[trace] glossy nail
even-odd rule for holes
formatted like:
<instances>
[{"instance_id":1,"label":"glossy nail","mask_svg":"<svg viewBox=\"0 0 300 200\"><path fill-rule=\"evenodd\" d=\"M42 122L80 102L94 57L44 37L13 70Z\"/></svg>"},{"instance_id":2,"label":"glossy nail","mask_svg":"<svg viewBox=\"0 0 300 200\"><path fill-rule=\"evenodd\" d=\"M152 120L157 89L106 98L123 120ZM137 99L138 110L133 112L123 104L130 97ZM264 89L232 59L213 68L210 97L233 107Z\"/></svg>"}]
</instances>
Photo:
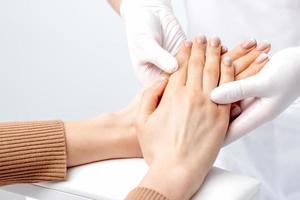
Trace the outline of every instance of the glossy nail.
<instances>
[{"instance_id":1,"label":"glossy nail","mask_svg":"<svg viewBox=\"0 0 300 200\"><path fill-rule=\"evenodd\" d=\"M256 58L255 63L259 64L263 62L267 59L268 59L268 54L264 53L261 54Z\"/></svg>"},{"instance_id":2,"label":"glossy nail","mask_svg":"<svg viewBox=\"0 0 300 200\"><path fill-rule=\"evenodd\" d=\"M197 37L196 38L196 42L200 44L206 44L207 41L206 36L202 35L201 35Z\"/></svg>"},{"instance_id":3,"label":"glossy nail","mask_svg":"<svg viewBox=\"0 0 300 200\"><path fill-rule=\"evenodd\" d=\"M271 44L267 41L262 41L264 42L259 43L257 47L257 50L260 51L261 51L265 50L271 46Z\"/></svg>"},{"instance_id":4,"label":"glossy nail","mask_svg":"<svg viewBox=\"0 0 300 200\"><path fill-rule=\"evenodd\" d=\"M240 107L238 106L234 106L234 107L231 111L231 116L235 117L241 114L242 111Z\"/></svg>"},{"instance_id":5,"label":"glossy nail","mask_svg":"<svg viewBox=\"0 0 300 200\"><path fill-rule=\"evenodd\" d=\"M231 67L232 65L232 61L231 57L227 56L226 55L223 59L223 62L224 66Z\"/></svg>"},{"instance_id":6,"label":"glossy nail","mask_svg":"<svg viewBox=\"0 0 300 200\"><path fill-rule=\"evenodd\" d=\"M218 38L220 37L212 37L210 40L210 45L213 47L218 47L221 43L220 39Z\"/></svg>"},{"instance_id":7,"label":"glossy nail","mask_svg":"<svg viewBox=\"0 0 300 200\"><path fill-rule=\"evenodd\" d=\"M255 39L250 39L246 41L245 40L242 44L242 47L245 49L249 49L255 46L257 42L256 41Z\"/></svg>"},{"instance_id":8,"label":"glossy nail","mask_svg":"<svg viewBox=\"0 0 300 200\"><path fill-rule=\"evenodd\" d=\"M223 54L227 52L228 50L229 49L225 46L222 46L221 53Z\"/></svg>"}]
</instances>

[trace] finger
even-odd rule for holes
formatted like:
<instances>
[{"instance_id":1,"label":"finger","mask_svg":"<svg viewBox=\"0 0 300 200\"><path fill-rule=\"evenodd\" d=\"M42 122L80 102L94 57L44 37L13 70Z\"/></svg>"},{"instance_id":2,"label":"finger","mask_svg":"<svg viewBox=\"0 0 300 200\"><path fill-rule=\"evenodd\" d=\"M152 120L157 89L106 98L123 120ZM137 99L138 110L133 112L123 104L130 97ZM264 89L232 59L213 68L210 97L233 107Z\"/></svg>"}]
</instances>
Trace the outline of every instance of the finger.
<instances>
[{"instance_id":1,"label":"finger","mask_svg":"<svg viewBox=\"0 0 300 200\"><path fill-rule=\"evenodd\" d=\"M224 57L221 63L220 84L219 82L219 85L222 85L226 83L230 82L234 80L234 69L232 61L230 57L226 56L227 57ZM230 111L230 109L231 105L229 104L225 105L220 105L218 106L221 111L224 115L229 117Z\"/></svg>"},{"instance_id":2,"label":"finger","mask_svg":"<svg viewBox=\"0 0 300 200\"><path fill-rule=\"evenodd\" d=\"M256 99L255 97L251 98L248 98L241 101L240 102L240 106L242 110L245 110L246 109L254 103L255 103Z\"/></svg>"},{"instance_id":3,"label":"finger","mask_svg":"<svg viewBox=\"0 0 300 200\"><path fill-rule=\"evenodd\" d=\"M176 58L173 56L167 51L160 46L156 41L152 39L149 39L144 42L143 43L142 48L144 52L144 60L143 58L144 63L142 64L149 64L149 63L153 64L165 72L170 73L172 73L178 70L178 64Z\"/></svg>"},{"instance_id":4,"label":"finger","mask_svg":"<svg viewBox=\"0 0 300 200\"><path fill-rule=\"evenodd\" d=\"M262 43L255 49L254 49L251 51L246 55L234 61L235 73L235 75L237 75L244 71L246 69L263 53L265 53L262 55L264 55L269 52L271 48L271 44L269 43ZM263 58L262 56L261 58Z\"/></svg>"},{"instance_id":5,"label":"finger","mask_svg":"<svg viewBox=\"0 0 300 200\"><path fill-rule=\"evenodd\" d=\"M224 84L213 90L210 97L212 101L213 101L219 104L225 104L232 103L251 97L259 97L263 95L264 89L263 85L260 80L258 76L258 75L245 79Z\"/></svg>"},{"instance_id":6,"label":"finger","mask_svg":"<svg viewBox=\"0 0 300 200\"><path fill-rule=\"evenodd\" d=\"M209 40L206 51L206 56L205 65L203 71L203 81L202 86L203 84L203 90L204 94L209 95L214 88L217 87L219 80L220 65L221 53L221 42L219 38L218 37L214 37Z\"/></svg>"},{"instance_id":7,"label":"finger","mask_svg":"<svg viewBox=\"0 0 300 200\"><path fill-rule=\"evenodd\" d=\"M230 116L231 120L235 119L237 117L241 114L242 110L239 104L240 103L235 103L233 104L232 104L230 112Z\"/></svg>"},{"instance_id":8,"label":"finger","mask_svg":"<svg viewBox=\"0 0 300 200\"><path fill-rule=\"evenodd\" d=\"M222 45L221 50L221 54L223 55L228 52L228 48L227 47Z\"/></svg>"},{"instance_id":9,"label":"finger","mask_svg":"<svg viewBox=\"0 0 300 200\"><path fill-rule=\"evenodd\" d=\"M227 52L224 56L230 56L233 61L245 55L253 49L255 48L257 43L255 39L249 39L240 44L232 50Z\"/></svg>"},{"instance_id":10,"label":"finger","mask_svg":"<svg viewBox=\"0 0 300 200\"><path fill-rule=\"evenodd\" d=\"M225 141L224 145L227 145L240 138L251 131L263 124L269 120L269 117L266 116L270 113L268 113L268 106L266 105L258 99L258 100L241 113L242 114L232 122L229 128Z\"/></svg>"},{"instance_id":11,"label":"finger","mask_svg":"<svg viewBox=\"0 0 300 200\"><path fill-rule=\"evenodd\" d=\"M186 85L191 86L191 88L198 90L202 89L202 75L205 62L205 57L206 45L207 41L205 36L199 36L194 40L188 66L188 73Z\"/></svg>"},{"instance_id":12,"label":"finger","mask_svg":"<svg viewBox=\"0 0 300 200\"><path fill-rule=\"evenodd\" d=\"M182 46L176 56L177 59L180 67L179 70L172 74L169 79L168 89L172 87L174 89L176 89L178 87L183 86L186 84L187 70L188 65L191 52L192 44L191 42L187 41L182 45Z\"/></svg>"},{"instance_id":13,"label":"finger","mask_svg":"<svg viewBox=\"0 0 300 200\"><path fill-rule=\"evenodd\" d=\"M267 54L266 53L262 53L262 54L258 56L256 60L246 69L235 77L235 80L240 80L253 76L258 73L259 73L262 68L268 63L269 59Z\"/></svg>"},{"instance_id":14,"label":"finger","mask_svg":"<svg viewBox=\"0 0 300 200\"><path fill-rule=\"evenodd\" d=\"M168 78L164 77L156 81L152 86L145 90L145 91L143 94L142 100L141 102L139 111L138 116L138 121L142 121L143 122L147 120L148 118L154 111L157 107L161 96L162 96L164 90L168 82Z\"/></svg>"},{"instance_id":15,"label":"finger","mask_svg":"<svg viewBox=\"0 0 300 200\"><path fill-rule=\"evenodd\" d=\"M138 76L139 80L144 88L148 88L150 86L159 78L168 73L167 73L163 71L159 68L157 67L153 64L150 63L135 69Z\"/></svg>"}]
</instances>

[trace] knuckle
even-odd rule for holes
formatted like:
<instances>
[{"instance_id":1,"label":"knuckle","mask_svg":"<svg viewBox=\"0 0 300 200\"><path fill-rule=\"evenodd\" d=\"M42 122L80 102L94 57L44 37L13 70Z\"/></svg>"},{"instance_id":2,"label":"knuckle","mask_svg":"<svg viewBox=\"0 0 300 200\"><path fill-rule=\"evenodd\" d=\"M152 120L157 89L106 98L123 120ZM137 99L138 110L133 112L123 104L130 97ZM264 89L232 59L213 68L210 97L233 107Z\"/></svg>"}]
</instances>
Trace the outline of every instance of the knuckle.
<instances>
[{"instance_id":1,"label":"knuckle","mask_svg":"<svg viewBox=\"0 0 300 200\"><path fill-rule=\"evenodd\" d=\"M204 99L199 93L199 91L193 90L189 90L188 95L186 97L187 100L189 105L192 107L196 107L201 106L204 104Z\"/></svg>"}]
</instances>

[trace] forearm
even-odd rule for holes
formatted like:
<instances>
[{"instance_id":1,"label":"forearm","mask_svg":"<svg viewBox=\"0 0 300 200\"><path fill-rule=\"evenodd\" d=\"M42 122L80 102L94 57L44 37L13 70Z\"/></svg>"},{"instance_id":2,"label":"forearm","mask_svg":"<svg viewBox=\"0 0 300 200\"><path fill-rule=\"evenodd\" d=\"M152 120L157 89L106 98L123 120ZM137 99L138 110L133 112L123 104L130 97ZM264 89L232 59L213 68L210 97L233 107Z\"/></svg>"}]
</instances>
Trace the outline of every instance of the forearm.
<instances>
[{"instance_id":1,"label":"forearm","mask_svg":"<svg viewBox=\"0 0 300 200\"><path fill-rule=\"evenodd\" d=\"M108 2L115 11L119 14L120 14L120 8L121 0L107 0Z\"/></svg>"},{"instance_id":2,"label":"forearm","mask_svg":"<svg viewBox=\"0 0 300 200\"><path fill-rule=\"evenodd\" d=\"M97 161L116 158L141 157L141 153L134 129L131 123L131 116L124 112L120 112L116 114L106 114L96 118L86 120L65 122L59 121L16 122L12 123L0 123L0 185L4 185L16 183L28 183L44 181L56 181L65 179L67 167L75 166Z\"/></svg>"},{"instance_id":3,"label":"forearm","mask_svg":"<svg viewBox=\"0 0 300 200\"><path fill-rule=\"evenodd\" d=\"M126 117L119 114L105 114L96 118L85 120L65 122L67 150L67 165L70 167L84 164L102 160L118 158L137 157L141 157L141 155L135 131L129 122L127 122Z\"/></svg>"}]
</instances>

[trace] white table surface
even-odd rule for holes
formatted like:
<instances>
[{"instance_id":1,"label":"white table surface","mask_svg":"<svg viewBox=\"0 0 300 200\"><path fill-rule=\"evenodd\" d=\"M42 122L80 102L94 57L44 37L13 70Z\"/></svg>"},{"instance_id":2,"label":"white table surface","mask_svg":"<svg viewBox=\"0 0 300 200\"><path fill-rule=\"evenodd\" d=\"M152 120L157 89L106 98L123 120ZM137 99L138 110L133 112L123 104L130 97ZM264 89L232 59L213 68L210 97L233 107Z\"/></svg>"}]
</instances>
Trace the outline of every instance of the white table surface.
<instances>
[{"instance_id":1,"label":"white table surface","mask_svg":"<svg viewBox=\"0 0 300 200\"><path fill-rule=\"evenodd\" d=\"M23 184L1 187L0 189L42 200L51 200L55 199L72 200L84 200L88 199L105 200L116 200L123 199L130 190L137 186L139 182L147 171L147 166L142 159L124 159L120 160L112 160L95 163L90 164L73 168L68 170L68 180L63 182L51 183L29 184ZM206 180L200 191L195 195L194 200L251 200L255 199L259 186L259 182L252 178L231 173L227 171L217 168L213 168Z\"/></svg>"}]
</instances>

